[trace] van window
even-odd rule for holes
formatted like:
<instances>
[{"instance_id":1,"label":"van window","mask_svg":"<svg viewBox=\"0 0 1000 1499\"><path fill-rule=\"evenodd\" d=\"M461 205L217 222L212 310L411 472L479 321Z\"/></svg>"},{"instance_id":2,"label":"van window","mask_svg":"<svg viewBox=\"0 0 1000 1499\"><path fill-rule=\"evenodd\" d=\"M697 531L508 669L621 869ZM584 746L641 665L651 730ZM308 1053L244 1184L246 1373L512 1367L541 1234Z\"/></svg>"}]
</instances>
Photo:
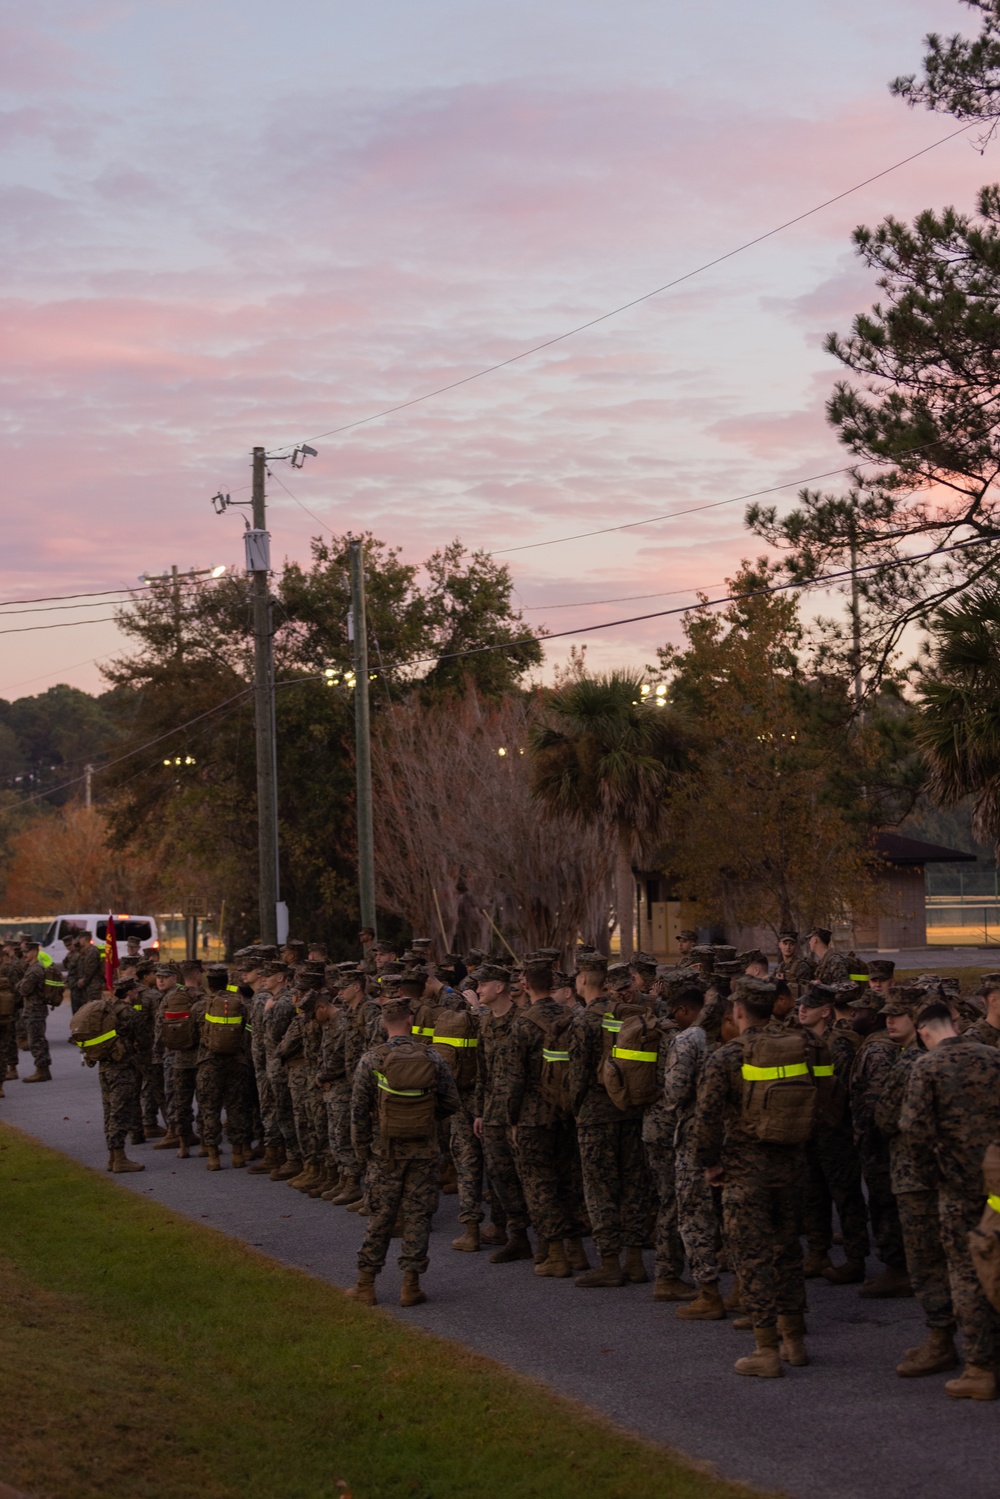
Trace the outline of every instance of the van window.
<instances>
[{"instance_id":1,"label":"van window","mask_svg":"<svg viewBox=\"0 0 1000 1499\"><path fill-rule=\"evenodd\" d=\"M151 927L148 921L129 920L115 923L115 931L116 941L124 943L129 937L134 937L141 943L149 941L151 937ZM108 924L106 919L97 923L97 934L98 940L103 942L106 938Z\"/></svg>"},{"instance_id":2,"label":"van window","mask_svg":"<svg viewBox=\"0 0 1000 1499\"><path fill-rule=\"evenodd\" d=\"M73 920L63 918L59 924L59 939L65 941L70 937L78 935L85 928Z\"/></svg>"},{"instance_id":3,"label":"van window","mask_svg":"<svg viewBox=\"0 0 1000 1499\"><path fill-rule=\"evenodd\" d=\"M41 937L40 942L41 946L46 947L50 945L55 939L57 922L52 922Z\"/></svg>"}]
</instances>

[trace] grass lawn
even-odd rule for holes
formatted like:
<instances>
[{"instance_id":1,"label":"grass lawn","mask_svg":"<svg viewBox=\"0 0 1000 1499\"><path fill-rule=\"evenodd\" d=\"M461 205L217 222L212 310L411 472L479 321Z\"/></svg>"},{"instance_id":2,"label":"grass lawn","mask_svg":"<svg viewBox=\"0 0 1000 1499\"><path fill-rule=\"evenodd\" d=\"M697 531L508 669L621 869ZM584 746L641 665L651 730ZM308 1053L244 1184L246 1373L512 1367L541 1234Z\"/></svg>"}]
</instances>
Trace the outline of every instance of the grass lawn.
<instances>
[{"instance_id":1,"label":"grass lawn","mask_svg":"<svg viewBox=\"0 0 1000 1499\"><path fill-rule=\"evenodd\" d=\"M137 1196L11 1128L0 1125L0 1478L36 1499L384 1499L581 1499L746 1499L752 1491L716 1479L666 1449L644 1443L537 1384L445 1340L399 1326L385 1313L355 1306L337 1290Z\"/></svg>"}]
</instances>

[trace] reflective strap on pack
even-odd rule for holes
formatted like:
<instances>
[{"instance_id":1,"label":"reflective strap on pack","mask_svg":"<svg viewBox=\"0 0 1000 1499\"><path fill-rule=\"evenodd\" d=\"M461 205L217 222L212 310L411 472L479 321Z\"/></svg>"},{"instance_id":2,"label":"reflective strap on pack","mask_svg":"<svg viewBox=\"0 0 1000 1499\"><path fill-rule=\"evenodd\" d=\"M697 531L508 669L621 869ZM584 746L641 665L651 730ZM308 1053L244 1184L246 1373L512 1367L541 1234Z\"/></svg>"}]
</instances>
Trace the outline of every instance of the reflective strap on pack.
<instances>
[{"instance_id":1,"label":"reflective strap on pack","mask_svg":"<svg viewBox=\"0 0 1000 1499\"><path fill-rule=\"evenodd\" d=\"M474 1048L478 1046L478 1038L456 1038L441 1036L433 1033L434 1044L445 1044L453 1047L462 1048Z\"/></svg>"},{"instance_id":2,"label":"reflective strap on pack","mask_svg":"<svg viewBox=\"0 0 1000 1499\"><path fill-rule=\"evenodd\" d=\"M206 1013L203 1018L210 1023L229 1025L241 1023L243 1018L241 1015L219 1017Z\"/></svg>"},{"instance_id":3,"label":"reflective strap on pack","mask_svg":"<svg viewBox=\"0 0 1000 1499\"><path fill-rule=\"evenodd\" d=\"M132 1006L133 1009L137 1011L142 1011L143 1007L142 1003L135 1004L135 1002Z\"/></svg>"},{"instance_id":4,"label":"reflective strap on pack","mask_svg":"<svg viewBox=\"0 0 1000 1499\"><path fill-rule=\"evenodd\" d=\"M116 1038L117 1034L117 1030L113 1029L97 1037L77 1043L79 1045L86 1047L94 1046L103 1042Z\"/></svg>"},{"instance_id":5,"label":"reflective strap on pack","mask_svg":"<svg viewBox=\"0 0 1000 1499\"><path fill-rule=\"evenodd\" d=\"M428 1090L421 1089L413 1090L401 1090L395 1089L389 1086L383 1073L376 1071L374 1073L379 1089L395 1096L418 1098L425 1096Z\"/></svg>"},{"instance_id":6,"label":"reflective strap on pack","mask_svg":"<svg viewBox=\"0 0 1000 1499\"><path fill-rule=\"evenodd\" d=\"M44 967L50 967L53 963L52 957L39 949L37 961Z\"/></svg>"},{"instance_id":7,"label":"reflective strap on pack","mask_svg":"<svg viewBox=\"0 0 1000 1499\"><path fill-rule=\"evenodd\" d=\"M745 1081L767 1081L807 1075L809 1071L808 1065L803 1062L785 1066L769 1067L759 1067L744 1063L742 1067L742 1076Z\"/></svg>"},{"instance_id":8,"label":"reflective strap on pack","mask_svg":"<svg viewBox=\"0 0 1000 1499\"><path fill-rule=\"evenodd\" d=\"M190 1011L185 1011L183 1012L164 1012L164 1018L167 1020L172 1020L190 1018Z\"/></svg>"},{"instance_id":9,"label":"reflective strap on pack","mask_svg":"<svg viewBox=\"0 0 1000 1499\"><path fill-rule=\"evenodd\" d=\"M611 1053L611 1057L627 1060L650 1063L655 1063L658 1059L658 1053L632 1050L613 1047Z\"/></svg>"},{"instance_id":10,"label":"reflective strap on pack","mask_svg":"<svg viewBox=\"0 0 1000 1499\"><path fill-rule=\"evenodd\" d=\"M226 992L231 993L238 993L238 985L226 985Z\"/></svg>"},{"instance_id":11,"label":"reflective strap on pack","mask_svg":"<svg viewBox=\"0 0 1000 1499\"><path fill-rule=\"evenodd\" d=\"M815 1077L832 1077L834 1074L834 1064L822 1065L815 1065L812 1070Z\"/></svg>"},{"instance_id":12,"label":"reflective strap on pack","mask_svg":"<svg viewBox=\"0 0 1000 1499\"><path fill-rule=\"evenodd\" d=\"M411 1026L411 1032L413 1035L434 1037L434 1031L433 1027L427 1028L427 1027Z\"/></svg>"},{"instance_id":13,"label":"reflective strap on pack","mask_svg":"<svg viewBox=\"0 0 1000 1499\"><path fill-rule=\"evenodd\" d=\"M551 1050L543 1048L542 1055L544 1060L548 1062L569 1062L569 1055L568 1051Z\"/></svg>"},{"instance_id":14,"label":"reflective strap on pack","mask_svg":"<svg viewBox=\"0 0 1000 1499\"><path fill-rule=\"evenodd\" d=\"M61 989L64 987L64 983L62 979L54 980L56 979L46 979L44 982L46 986L55 987Z\"/></svg>"},{"instance_id":15,"label":"reflective strap on pack","mask_svg":"<svg viewBox=\"0 0 1000 1499\"><path fill-rule=\"evenodd\" d=\"M987 1205L995 1212L1000 1213L1000 1197L993 1195L989 1195L987 1198Z\"/></svg>"},{"instance_id":16,"label":"reflective strap on pack","mask_svg":"<svg viewBox=\"0 0 1000 1499\"><path fill-rule=\"evenodd\" d=\"M851 981L860 983L869 982L869 974L850 974L849 977Z\"/></svg>"},{"instance_id":17,"label":"reflective strap on pack","mask_svg":"<svg viewBox=\"0 0 1000 1499\"><path fill-rule=\"evenodd\" d=\"M609 1012L606 1012L602 1019L602 1028L607 1031L616 1033L621 1030L622 1025L622 1021L618 1020Z\"/></svg>"}]
</instances>

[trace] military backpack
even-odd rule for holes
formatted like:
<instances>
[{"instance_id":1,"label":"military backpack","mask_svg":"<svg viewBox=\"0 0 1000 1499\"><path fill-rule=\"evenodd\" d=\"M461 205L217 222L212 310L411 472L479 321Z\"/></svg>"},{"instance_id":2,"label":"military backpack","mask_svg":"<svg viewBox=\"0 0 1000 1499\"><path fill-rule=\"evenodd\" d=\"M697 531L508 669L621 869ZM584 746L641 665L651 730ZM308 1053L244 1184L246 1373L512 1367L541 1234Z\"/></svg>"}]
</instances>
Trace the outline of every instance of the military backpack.
<instances>
[{"instance_id":1,"label":"military backpack","mask_svg":"<svg viewBox=\"0 0 1000 1499\"><path fill-rule=\"evenodd\" d=\"M479 1035L475 1017L468 1008L439 1010L435 1013L432 1046L447 1063L453 1073L459 1090L467 1090L475 1083L477 1076Z\"/></svg>"},{"instance_id":2,"label":"military backpack","mask_svg":"<svg viewBox=\"0 0 1000 1499\"><path fill-rule=\"evenodd\" d=\"M182 990L168 996L169 1008L164 1008L160 1034L160 1038L164 1048L171 1051L184 1051L193 1049L198 1043L196 1024L190 1013L190 1003L185 992Z\"/></svg>"},{"instance_id":3,"label":"military backpack","mask_svg":"<svg viewBox=\"0 0 1000 1499\"><path fill-rule=\"evenodd\" d=\"M568 1048L569 1031L575 1018L572 1010L563 1010L555 1020L547 1021L535 1015L530 1008L521 1012L522 1017L533 1022L542 1032L543 1040L538 1078L539 1091L544 1101L550 1105L559 1116L569 1118L572 1112L572 1102L570 1094L570 1056Z\"/></svg>"},{"instance_id":4,"label":"military backpack","mask_svg":"<svg viewBox=\"0 0 1000 1499\"><path fill-rule=\"evenodd\" d=\"M124 1054L124 1048L118 1037L115 1009L110 999L102 997L86 1003L79 1008L70 1020L70 1038L79 1048L88 1065L92 1065L104 1059L114 1056L118 1059Z\"/></svg>"},{"instance_id":5,"label":"military backpack","mask_svg":"<svg viewBox=\"0 0 1000 1499\"><path fill-rule=\"evenodd\" d=\"M646 1011L623 1018L612 1046L601 1065L600 1080L613 1103L623 1111L636 1107L644 1107L654 1102L657 1095L657 1066L663 1035L653 1016Z\"/></svg>"},{"instance_id":6,"label":"military backpack","mask_svg":"<svg viewBox=\"0 0 1000 1499\"><path fill-rule=\"evenodd\" d=\"M745 1129L763 1143L794 1145L805 1143L815 1133L818 1108L818 1089L808 1044L801 1031L789 1031L779 1034L769 1031L749 1031L743 1036L742 1093L742 1122Z\"/></svg>"},{"instance_id":7,"label":"military backpack","mask_svg":"<svg viewBox=\"0 0 1000 1499\"><path fill-rule=\"evenodd\" d=\"M378 1112L381 1143L433 1139L436 1127L436 1065L427 1045L417 1040L376 1047L375 1052L378 1061L375 1074L378 1092Z\"/></svg>"},{"instance_id":8,"label":"military backpack","mask_svg":"<svg viewBox=\"0 0 1000 1499\"><path fill-rule=\"evenodd\" d=\"M981 1221L968 1235L969 1248L974 1266L983 1291L994 1310L1000 1312L1000 1144L994 1143L987 1147L983 1161L984 1190L987 1195Z\"/></svg>"},{"instance_id":9,"label":"military backpack","mask_svg":"<svg viewBox=\"0 0 1000 1499\"><path fill-rule=\"evenodd\" d=\"M202 1040L207 1051L214 1055L224 1056L237 1054L241 1050L244 1015L238 995L227 991L213 991L208 1000L203 1019Z\"/></svg>"},{"instance_id":10,"label":"military backpack","mask_svg":"<svg viewBox=\"0 0 1000 1499\"><path fill-rule=\"evenodd\" d=\"M0 1023L8 1022L12 1019L16 1004L16 997L12 981L8 970L5 966L0 968Z\"/></svg>"}]
</instances>

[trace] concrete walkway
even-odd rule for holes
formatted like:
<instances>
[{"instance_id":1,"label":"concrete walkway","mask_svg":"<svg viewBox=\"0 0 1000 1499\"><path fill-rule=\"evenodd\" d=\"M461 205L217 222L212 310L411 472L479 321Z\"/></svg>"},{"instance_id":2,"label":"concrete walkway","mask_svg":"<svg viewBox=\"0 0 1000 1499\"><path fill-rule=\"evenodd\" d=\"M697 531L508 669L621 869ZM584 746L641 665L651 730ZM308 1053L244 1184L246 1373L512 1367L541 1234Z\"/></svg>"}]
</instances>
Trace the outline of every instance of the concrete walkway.
<instances>
[{"instance_id":1,"label":"concrete walkway","mask_svg":"<svg viewBox=\"0 0 1000 1499\"><path fill-rule=\"evenodd\" d=\"M723 1475L802 1499L991 1499L1000 1494L1000 1403L952 1402L943 1394L944 1377L902 1382L893 1372L900 1353L923 1336L914 1301L867 1302L858 1298L857 1289L810 1282L809 1346L813 1364L778 1381L745 1380L731 1374L731 1362L750 1347L750 1334L734 1332L730 1323L688 1325L675 1321L672 1308L652 1304L649 1285L585 1293L568 1281L539 1281L529 1263L492 1267L485 1253L467 1256L449 1249L457 1230L455 1197L449 1197L435 1220L425 1306L404 1313L396 1305L401 1276L392 1261L378 1281L383 1305L393 1314L532 1375L643 1435L713 1464ZM197 1157L185 1161L148 1147L129 1147L147 1170L115 1179L121 1186L253 1245L265 1253L343 1287L353 1283L362 1219L240 1170L208 1175ZM67 1044L68 1006L50 1017L54 1081L44 1085L7 1084L0 1117L90 1167L105 1169L98 1081Z\"/></svg>"}]
</instances>

